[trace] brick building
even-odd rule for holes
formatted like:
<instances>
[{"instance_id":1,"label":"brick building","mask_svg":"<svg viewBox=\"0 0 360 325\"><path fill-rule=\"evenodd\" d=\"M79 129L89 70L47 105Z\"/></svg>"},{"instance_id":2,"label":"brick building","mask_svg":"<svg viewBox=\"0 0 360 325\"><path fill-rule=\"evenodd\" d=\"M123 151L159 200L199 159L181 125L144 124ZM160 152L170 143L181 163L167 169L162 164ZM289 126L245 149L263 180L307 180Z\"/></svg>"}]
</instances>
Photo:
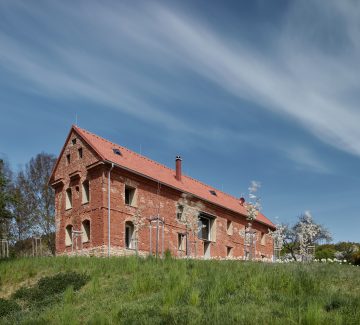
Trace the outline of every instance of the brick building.
<instances>
[{"instance_id":1,"label":"brick building","mask_svg":"<svg viewBox=\"0 0 360 325\"><path fill-rule=\"evenodd\" d=\"M271 259L273 255L273 241L267 234L268 229L274 229L273 223L260 213L253 224L254 238L251 253L244 245L244 234L247 210L244 201L229 195L182 174L180 157L176 157L176 169L171 169L136 153L102 138L74 125L70 131L51 176L50 183L55 191L56 245L57 255L79 253L100 256L133 254L137 252L142 255L170 250L172 255L181 257L188 256L203 258L243 258L248 252L257 258Z\"/></svg>"}]
</instances>

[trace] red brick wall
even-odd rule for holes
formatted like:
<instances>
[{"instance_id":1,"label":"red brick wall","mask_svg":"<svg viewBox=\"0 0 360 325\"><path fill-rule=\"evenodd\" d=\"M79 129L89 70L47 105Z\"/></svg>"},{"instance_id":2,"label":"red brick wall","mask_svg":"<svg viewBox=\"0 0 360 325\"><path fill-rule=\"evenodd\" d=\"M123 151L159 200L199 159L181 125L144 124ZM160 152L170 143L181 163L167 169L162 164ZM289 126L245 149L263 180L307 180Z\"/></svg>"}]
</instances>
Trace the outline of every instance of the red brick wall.
<instances>
[{"instance_id":1,"label":"red brick wall","mask_svg":"<svg viewBox=\"0 0 360 325\"><path fill-rule=\"evenodd\" d=\"M75 230L81 230L81 222L86 219L90 220L91 236L90 241L82 245L85 251L95 250L96 254L107 253L108 233L108 213L107 204L108 194L107 190L109 165L100 165L89 170L85 167L99 160L93 151L78 137L75 146L71 141L76 134L72 135L60 160L55 175L55 179L64 178L63 185L56 187L56 220L57 224L56 239L56 250L59 255L71 251L71 247L65 247L65 229L68 224L72 224ZM125 246L125 221L132 221L136 210L140 209L142 218L146 220L145 224L139 231L139 240L138 247L141 252L149 252L150 246L148 217L159 215L165 220L164 237L164 250L170 250L173 256L180 256L181 254L178 250L178 233L185 233L185 226L176 217L176 207L182 193L164 185L160 185L156 182L116 167L111 171L111 248L114 253L126 253ZM232 256L237 259L244 256L244 240L238 232L247 224L246 218L225 209L203 201L203 211L215 217L216 237L210 244L211 257L225 258L227 254L227 246L232 247ZM273 251L271 238L267 237L265 245L261 245L259 237L256 244L256 257L260 259L261 255L271 258ZM136 202L135 207L125 204L125 184L136 189ZM90 182L90 202L86 204L81 204L82 188L81 184L86 178ZM70 186L73 194L73 208L65 211L65 191ZM197 257L204 256L203 240L196 239L196 247ZM268 232L267 226L255 222L253 227L259 234ZM231 220L233 224L233 235L227 235L227 220ZM79 170L79 177L71 180L69 174ZM83 148L83 158L78 158L77 154L79 146ZM67 153L71 154L71 164L67 165L66 158ZM194 244L191 244L191 256L195 254ZM153 235L153 250L155 245L155 229ZM81 239L77 245L81 248ZM190 241L195 241L190 235ZM194 202L199 201L193 197Z\"/></svg>"}]
</instances>

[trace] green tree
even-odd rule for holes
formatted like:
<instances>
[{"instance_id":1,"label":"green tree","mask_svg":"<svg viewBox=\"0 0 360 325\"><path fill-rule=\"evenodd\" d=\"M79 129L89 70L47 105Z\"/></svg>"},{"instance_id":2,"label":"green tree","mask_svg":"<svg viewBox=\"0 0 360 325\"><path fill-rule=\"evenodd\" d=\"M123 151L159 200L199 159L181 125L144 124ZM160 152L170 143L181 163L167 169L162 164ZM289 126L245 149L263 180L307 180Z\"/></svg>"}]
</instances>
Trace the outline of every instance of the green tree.
<instances>
[{"instance_id":1,"label":"green tree","mask_svg":"<svg viewBox=\"0 0 360 325\"><path fill-rule=\"evenodd\" d=\"M315 258L319 260L324 259L331 259L335 258L336 249L335 248L334 244L323 244L325 245L320 245L316 246L315 257Z\"/></svg>"}]
</instances>

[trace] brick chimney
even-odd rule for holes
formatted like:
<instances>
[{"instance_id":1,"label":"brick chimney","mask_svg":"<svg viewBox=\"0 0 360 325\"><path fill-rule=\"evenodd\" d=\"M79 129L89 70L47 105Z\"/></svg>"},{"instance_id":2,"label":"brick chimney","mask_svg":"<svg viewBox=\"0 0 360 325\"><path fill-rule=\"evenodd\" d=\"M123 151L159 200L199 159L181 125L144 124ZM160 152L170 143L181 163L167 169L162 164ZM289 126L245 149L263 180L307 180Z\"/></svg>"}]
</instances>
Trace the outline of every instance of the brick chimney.
<instances>
[{"instance_id":1,"label":"brick chimney","mask_svg":"<svg viewBox=\"0 0 360 325\"><path fill-rule=\"evenodd\" d=\"M181 171L181 167L182 163L181 162L182 160L180 156L176 156L176 174L175 178L179 181L181 181L181 176L182 172Z\"/></svg>"}]
</instances>

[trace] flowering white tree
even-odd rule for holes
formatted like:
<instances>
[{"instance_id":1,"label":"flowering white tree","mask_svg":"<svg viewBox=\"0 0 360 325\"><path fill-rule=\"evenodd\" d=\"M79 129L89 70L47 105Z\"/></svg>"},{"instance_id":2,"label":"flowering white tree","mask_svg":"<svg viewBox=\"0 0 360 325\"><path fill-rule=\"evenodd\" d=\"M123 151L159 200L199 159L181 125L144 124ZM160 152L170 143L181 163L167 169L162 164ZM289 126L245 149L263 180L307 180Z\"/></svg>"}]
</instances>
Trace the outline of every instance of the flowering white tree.
<instances>
[{"instance_id":1,"label":"flowering white tree","mask_svg":"<svg viewBox=\"0 0 360 325\"><path fill-rule=\"evenodd\" d=\"M186 238L188 250L188 255L191 255L191 251L189 243L192 237L194 248L194 256L197 257L197 246L199 227L199 216L201 211L204 207L200 201L196 202L191 200L192 196L189 194L183 193L178 201L177 208L177 213L180 213L180 217L179 221L183 223L186 227Z\"/></svg>"},{"instance_id":2,"label":"flowering white tree","mask_svg":"<svg viewBox=\"0 0 360 325\"><path fill-rule=\"evenodd\" d=\"M251 260L252 258L253 251L256 240L256 232L252 228L253 223L256 219L258 215L261 208L260 199L256 194L256 193L261 186L261 183L257 181L251 181L250 187L248 188L249 192L249 200L245 203L246 211L247 209L247 214L246 218L249 224L243 229L239 231L240 236L244 238L244 254L245 259Z\"/></svg>"},{"instance_id":3,"label":"flowering white tree","mask_svg":"<svg viewBox=\"0 0 360 325\"><path fill-rule=\"evenodd\" d=\"M269 231L270 236L274 239L274 245L278 248L283 249L290 254L292 259L296 261L298 260L305 261L313 258L314 251L311 248L321 240L331 241L331 234L322 226L314 222L310 212L306 211L304 214L300 215L297 223L292 227L282 224L276 225L276 231Z\"/></svg>"}]
</instances>

